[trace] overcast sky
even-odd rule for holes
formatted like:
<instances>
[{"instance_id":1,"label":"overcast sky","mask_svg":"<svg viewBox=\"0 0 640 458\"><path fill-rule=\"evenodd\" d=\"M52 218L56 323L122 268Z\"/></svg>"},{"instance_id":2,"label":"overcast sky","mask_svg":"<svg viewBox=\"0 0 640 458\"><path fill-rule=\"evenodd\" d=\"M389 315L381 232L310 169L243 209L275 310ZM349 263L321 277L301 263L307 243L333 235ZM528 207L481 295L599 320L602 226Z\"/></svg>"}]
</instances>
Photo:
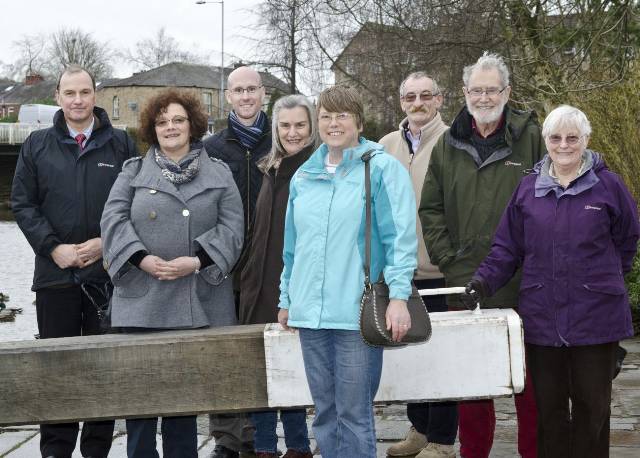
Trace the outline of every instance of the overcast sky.
<instances>
[{"instance_id":1,"label":"overcast sky","mask_svg":"<svg viewBox=\"0 0 640 458\"><path fill-rule=\"evenodd\" d=\"M23 0L11 1L3 0L0 4L0 23L2 36L0 43L0 61L6 64L14 62L18 56L11 43L25 34L50 33L64 27L77 27L92 34L95 39L108 42L115 51L130 48L138 41L154 36L158 29L164 25L167 34L176 39L184 48L200 54L206 51L212 52L211 64L218 65L220 61L220 47L221 5L216 3L197 5L194 0ZM242 36L255 36L255 17L251 11L260 2L256 0L226 0L224 5L225 17L225 55L232 54L248 60L256 44ZM130 76L133 69L117 61L114 65L115 76L120 77ZM230 63L227 58L226 65Z\"/></svg>"}]
</instances>

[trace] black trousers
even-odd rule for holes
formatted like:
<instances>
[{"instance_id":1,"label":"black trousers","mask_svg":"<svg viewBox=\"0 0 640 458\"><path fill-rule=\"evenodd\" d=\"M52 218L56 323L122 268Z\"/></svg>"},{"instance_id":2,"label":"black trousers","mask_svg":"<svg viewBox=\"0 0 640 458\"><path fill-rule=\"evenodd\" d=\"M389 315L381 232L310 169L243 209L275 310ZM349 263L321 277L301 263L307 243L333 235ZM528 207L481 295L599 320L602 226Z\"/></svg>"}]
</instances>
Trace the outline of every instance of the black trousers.
<instances>
[{"instance_id":1,"label":"black trousers","mask_svg":"<svg viewBox=\"0 0 640 458\"><path fill-rule=\"evenodd\" d=\"M407 417L417 431L426 436L428 441L439 444L454 445L458 427L458 414L456 402L425 402L423 403L407 403ZM423 299L429 312L443 312L448 310L445 296L423 296ZM416 287L419 289L428 289L445 287L445 283L444 279L434 279L430 280L415 280Z\"/></svg>"},{"instance_id":2,"label":"black trousers","mask_svg":"<svg viewBox=\"0 0 640 458\"><path fill-rule=\"evenodd\" d=\"M84 294L79 286L72 286L61 288L47 288L36 291L36 308L39 334L41 339L97 334L99 330L97 313L94 306ZM62 423L56 424L40 425L41 436L40 449L43 457L54 456L58 458L71 458L77 439L79 428L79 423ZM80 451L84 457L106 458L111 447L114 428L114 421L84 422L80 442Z\"/></svg>"},{"instance_id":3,"label":"black trousers","mask_svg":"<svg viewBox=\"0 0 640 458\"><path fill-rule=\"evenodd\" d=\"M538 412L538 458L605 458L609 456L610 410L612 382L615 366L618 341L604 344L569 347L551 347L526 344L528 371L532 378Z\"/></svg>"}]
</instances>

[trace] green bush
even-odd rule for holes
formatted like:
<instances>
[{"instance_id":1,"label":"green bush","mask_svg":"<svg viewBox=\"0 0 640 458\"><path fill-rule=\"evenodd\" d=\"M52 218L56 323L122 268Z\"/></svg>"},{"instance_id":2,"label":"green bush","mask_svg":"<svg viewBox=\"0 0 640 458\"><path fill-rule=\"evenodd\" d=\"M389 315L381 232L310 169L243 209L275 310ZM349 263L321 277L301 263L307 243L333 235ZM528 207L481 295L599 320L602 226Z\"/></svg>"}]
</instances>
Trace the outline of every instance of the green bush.
<instances>
[{"instance_id":1,"label":"green bush","mask_svg":"<svg viewBox=\"0 0 640 458\"><path fill-rule=\"evenodd\" d=\"M626 275L625 279L630 301L631 307L634 330L636 335L640 334L640 254L637 254L634 260L631 272ZM640 245L639 250L640 252Z\"/></svg>"}]
</instances>

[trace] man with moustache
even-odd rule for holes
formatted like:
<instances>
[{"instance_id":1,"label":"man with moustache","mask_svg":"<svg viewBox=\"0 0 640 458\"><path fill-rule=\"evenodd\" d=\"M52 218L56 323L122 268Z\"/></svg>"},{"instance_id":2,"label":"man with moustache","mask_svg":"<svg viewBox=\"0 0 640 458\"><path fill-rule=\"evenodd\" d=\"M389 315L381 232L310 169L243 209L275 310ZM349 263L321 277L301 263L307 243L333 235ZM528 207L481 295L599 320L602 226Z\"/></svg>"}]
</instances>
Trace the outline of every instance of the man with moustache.
<instances>
[{"instance_id":1,"label":"man with moustache","mask_svg":"<svg viewBox=\"0 0 640 458\"><path fill-rule=\"evenodd\" d=\"M402 110L407 116L401 121L399 129L386 135L379 141L390 154L397 158L408 170L412 180L417 203L419 202L430 157L434 146L439 137L448 129L442 120L439 110L443 102L443 96L435 80L424 72L410 73L400 86L400 101ZM454 444L458 426L457 413L457 406L455 402L407 403L407 414L412 426L404 440L391 446L387 451L388 456L414 456L422 458L455 457ZM417 222L418 242L418 267L414 276L414 282L418 289L440 288L445 286L443 275L430 261L422 235L422 227L418 218ZM440 312L448 310L444 296L424 296L423 299L429 312Z\"/></svg>"},{"instance_id":2,"label":"man with moustache","mask_svg":"<svg viewBox=\"0 0 640 458\"><path fill-rule=\"evenodd\" d=\"M501 57L485 52L476 63L465 68L463 76L466 105L457 116L449 129L438 141L433 150L422 193L419 209L426 245L432 261L444 275L447 286L462 286L468 283L476 269L489 251L494 231L513 192L520 180L544 155L544 144L535 113L516 110L507 105L510 93L509 72ZM463 458L487 458L491 450L495 426L495 414L492 400L463 401L458 404L460 452ZM518 422L518 453L525 458L536 458L536 410L530 376L527 380L524 393L514 396ZM512 307L517 309L520 275L516 275L512 281L483 303L483 307ZM449 297L449 308L454 310L464 308L457 297Z\"/></svg>"},{"instance_id":3,"label":"man with moustache","mask_svg":"<svg viewBox=\"0 0 640 458\"><path fill-rule=\"evenodd\" d=\"M108 301L109 278L102 264L102 246L100 230L101 215L110 190L126 160L137 154L134 144L125 132L112 127L107 114L102 108L96 107L95 80L87 70L77 65L70 65L60 74L55 94L56 100L61 109L55 114L53 127L32 132L22 145L13 181L11 200L13 213L20 228L35 252L35 269L32 289L36 294L36 309L39 334L41 339L97 334L99 330L99 321L93 300ZM40 451L44 458L70 458L75 448L79 427L78 422L40 426ZM84 422L80 442L82 457L106 458L111 447L114 421Z\"/></svg>"},{"instance_id":4,"label":"man with moustache","mask_svg":"<svg viewBox=\"0 0 640 458\"><path fill-rule=\"evenodd\" d=\"M260 74L250 67L243 66L237 68L229 74L226 93L226 101L233 107L228 117L228 127L204 141L204 146L209 156L223 161L230 167L236 184L241 194L244 212L245 242L245 249L234 270L234 286L236 302L236 311L238 306L240 273L246 256L246 242L250 239L255 207L263 176L256 164L271 150L271 127L266 114L262 109L265 92ZM238 458L241 453L245 456L253 456L252 428L246 415L236 414L219 414L210 416L210 430L216 441L216 446L210 458Z\"/></svg>"}]
</instances>

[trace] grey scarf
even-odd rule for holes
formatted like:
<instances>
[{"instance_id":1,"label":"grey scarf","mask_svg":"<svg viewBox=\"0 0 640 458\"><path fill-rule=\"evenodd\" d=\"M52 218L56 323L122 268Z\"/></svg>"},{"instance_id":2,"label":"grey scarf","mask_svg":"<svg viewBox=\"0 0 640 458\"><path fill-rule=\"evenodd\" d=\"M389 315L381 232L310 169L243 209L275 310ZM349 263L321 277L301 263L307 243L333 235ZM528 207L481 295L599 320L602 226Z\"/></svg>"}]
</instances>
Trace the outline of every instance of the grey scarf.
<instances>
[{"instance_id":1,"label":"grey scarf","mask_svg":"<svg viewBox=\"0 0 640 458\"><path fill-rule=\"evenodd\" d=\"M199 170L199 158L201 150L199 149L192 150L177 163L166 156L159 148L155 147L154 150L154 155L156 163L162 170L162 174L167 180L176 185L187 183L193 180Z\"/></svg>"}]
</instances>

